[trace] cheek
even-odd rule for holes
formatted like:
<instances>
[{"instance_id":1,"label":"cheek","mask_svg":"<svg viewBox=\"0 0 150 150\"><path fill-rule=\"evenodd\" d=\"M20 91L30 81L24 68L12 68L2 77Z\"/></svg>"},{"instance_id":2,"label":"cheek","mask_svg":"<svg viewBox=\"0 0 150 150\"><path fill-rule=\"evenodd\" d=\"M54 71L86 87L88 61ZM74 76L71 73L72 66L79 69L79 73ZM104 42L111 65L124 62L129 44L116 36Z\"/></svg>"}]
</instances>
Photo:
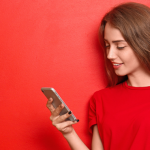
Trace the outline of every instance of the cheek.
<instances>
[{"instance_id":1,"label":"cheek","mask_svg":"<svg viewBox=\"0 0 150 150\"><path fill-rule=\"evenodd\" d=\"M131 61L133 58L133 56L131 52L127 51L120 51L119 54L121 61L122 59L122 63L124 63L126 65L131 62Z\"/></svg>"},{"instance_id":2,"label":"cheek","mask_svg":"<svg viewBox=\"0 0 150 150\"><path fill-rule=\"evenodd\" d=\"M124 60L124 64L130 68L131 67L137 67L141 64L140 63L136 56L133 52L132 50L128 51L127 52L123 54Z\"/></svg>"}]
</instances>

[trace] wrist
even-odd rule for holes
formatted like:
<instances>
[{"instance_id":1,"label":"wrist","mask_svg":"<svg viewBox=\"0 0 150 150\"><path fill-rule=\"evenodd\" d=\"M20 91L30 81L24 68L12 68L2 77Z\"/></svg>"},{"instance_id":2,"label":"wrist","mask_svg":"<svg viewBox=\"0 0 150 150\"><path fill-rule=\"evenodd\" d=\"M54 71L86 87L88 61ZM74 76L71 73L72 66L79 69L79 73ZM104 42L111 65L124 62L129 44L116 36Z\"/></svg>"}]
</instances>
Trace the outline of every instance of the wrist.
<instances>
[{"instance_id":1,"label":"wrist","mask_svg":"<svg viewBox=\"0 0 150 150\"><path fill-rule=\"evenodd\" d=\"M63 133L65 134L62 133L64 137L64 138L68 139L73 137L75 134L76 133L74 129L72 131L68 133Z\"/></svg>"}]
</instances>

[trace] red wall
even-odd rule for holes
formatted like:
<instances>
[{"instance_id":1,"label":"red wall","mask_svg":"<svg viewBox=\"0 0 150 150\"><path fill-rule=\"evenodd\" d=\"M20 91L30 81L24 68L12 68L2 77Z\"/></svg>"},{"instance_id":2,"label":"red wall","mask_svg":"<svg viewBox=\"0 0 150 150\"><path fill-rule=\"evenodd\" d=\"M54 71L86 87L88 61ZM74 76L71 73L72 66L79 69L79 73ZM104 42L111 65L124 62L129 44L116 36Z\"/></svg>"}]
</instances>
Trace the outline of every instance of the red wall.
<instances>
[{"instance_id":1,"label":"red wall","mask_svg":"<svg viewBox=\"0 0 150 150\"><path fill-rule=\"evenodd\" d=\"M126 0L75 0L21 0L1 0L0 3L0 83L0 139L0 149L3 150L49 150L70 149L66 141L61 134L51 124L49 119L50 113L46 107L46 99L40 90L43 87L54 87L76 116L80 121L78 124L74 125L75 130L88 147L90 147L91 141L91 136L88 132L88 103L90 98L95 91L104 88L107 82L104 71L104 65L101 51L99 47L97 33L100 21L103 15L113 6L121 2L126 2ZM145 0L144 4L150 4L149 0ZM143 0L138 0L135 2L143 2Z\"/></svg>"}]
</instances>

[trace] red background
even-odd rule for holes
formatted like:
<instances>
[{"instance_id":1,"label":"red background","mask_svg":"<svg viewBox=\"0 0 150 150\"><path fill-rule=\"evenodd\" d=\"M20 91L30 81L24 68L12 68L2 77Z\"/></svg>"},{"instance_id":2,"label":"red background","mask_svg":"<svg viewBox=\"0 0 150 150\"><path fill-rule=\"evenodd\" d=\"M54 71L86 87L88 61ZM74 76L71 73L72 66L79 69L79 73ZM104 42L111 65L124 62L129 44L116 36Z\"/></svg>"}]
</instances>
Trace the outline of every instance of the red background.
<instances>
[{"instance_id":1,"label":"red background","mask_svg":"<svg viewBox=\"0 0 150 150\"><path fill-rule=\"evenodd\" d=\"M80 121L78 124L74 125L75 130L87 146L90 147L91 141L91 136L88 132L88 103L90 98L95 91L104 88L107 83L106 76L104 72L104 64L101 51L99 46L97 33L101 18L111 7L122 2L128 2L124 0L60 0L1 0L0 5L0 86L0 150L23 150L27 149L36 150L49 150L70 149L66 141L56 128L53 127L49 119L50 113L46 106L46 98L41 91L41 87L54 87L59 94ZM138 0L134 2L140 2L147 5L150 5L149 0Z\"/></svg>"}]
</instances>

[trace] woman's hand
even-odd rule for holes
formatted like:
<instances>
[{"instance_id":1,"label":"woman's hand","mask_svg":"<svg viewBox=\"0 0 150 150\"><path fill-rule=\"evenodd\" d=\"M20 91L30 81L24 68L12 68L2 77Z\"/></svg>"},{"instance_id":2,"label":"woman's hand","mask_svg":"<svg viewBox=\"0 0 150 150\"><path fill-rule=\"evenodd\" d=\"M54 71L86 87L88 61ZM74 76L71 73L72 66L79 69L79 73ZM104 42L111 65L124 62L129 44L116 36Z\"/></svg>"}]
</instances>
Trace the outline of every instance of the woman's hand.
<instances>
[{"instance_id":1,"label":"woman's hand","mask_svg":"<svg viewBox=\"0 0 150 150\"><path fill-rule=\"evenodd\" d=\"M61 132L68 142L70 146L71 149L74 150L89 150L85 144L84 144L75 131L72 126L74 124L78 122L79 120L72 122L74 121L66 121L66 119L72 115L71 112L69 112L65 114L60 116L61 115L59 115L61 111L64 107L64 105L62 104L60 105L55 109L52 104L53 99L51 97L47 102L47 106L48 108L51 112L50 120L51 120L53 125Z\"/></svg>"},{"instance_id":2,"label":"woman's hand","mask_svg":"<svg viewBox=\"0 0 150 150\"><path fill-rule=\"evenodd\" d=\"M62 110L64 107L64 105L62 104L60 105L55 109L52 104L53 99L51 98L47 101L47 105L46 105L48 109L49 109L51 113L50 120L51 120L53 125L65 136L65 135L70 133L73 132L73 128L72 125L77 123L79 120L72 122L74 121L65 121L66 119L72 115L71 111L65 114L60 116L61 115L59 115Z\"/></svg>"}]
</instances>

